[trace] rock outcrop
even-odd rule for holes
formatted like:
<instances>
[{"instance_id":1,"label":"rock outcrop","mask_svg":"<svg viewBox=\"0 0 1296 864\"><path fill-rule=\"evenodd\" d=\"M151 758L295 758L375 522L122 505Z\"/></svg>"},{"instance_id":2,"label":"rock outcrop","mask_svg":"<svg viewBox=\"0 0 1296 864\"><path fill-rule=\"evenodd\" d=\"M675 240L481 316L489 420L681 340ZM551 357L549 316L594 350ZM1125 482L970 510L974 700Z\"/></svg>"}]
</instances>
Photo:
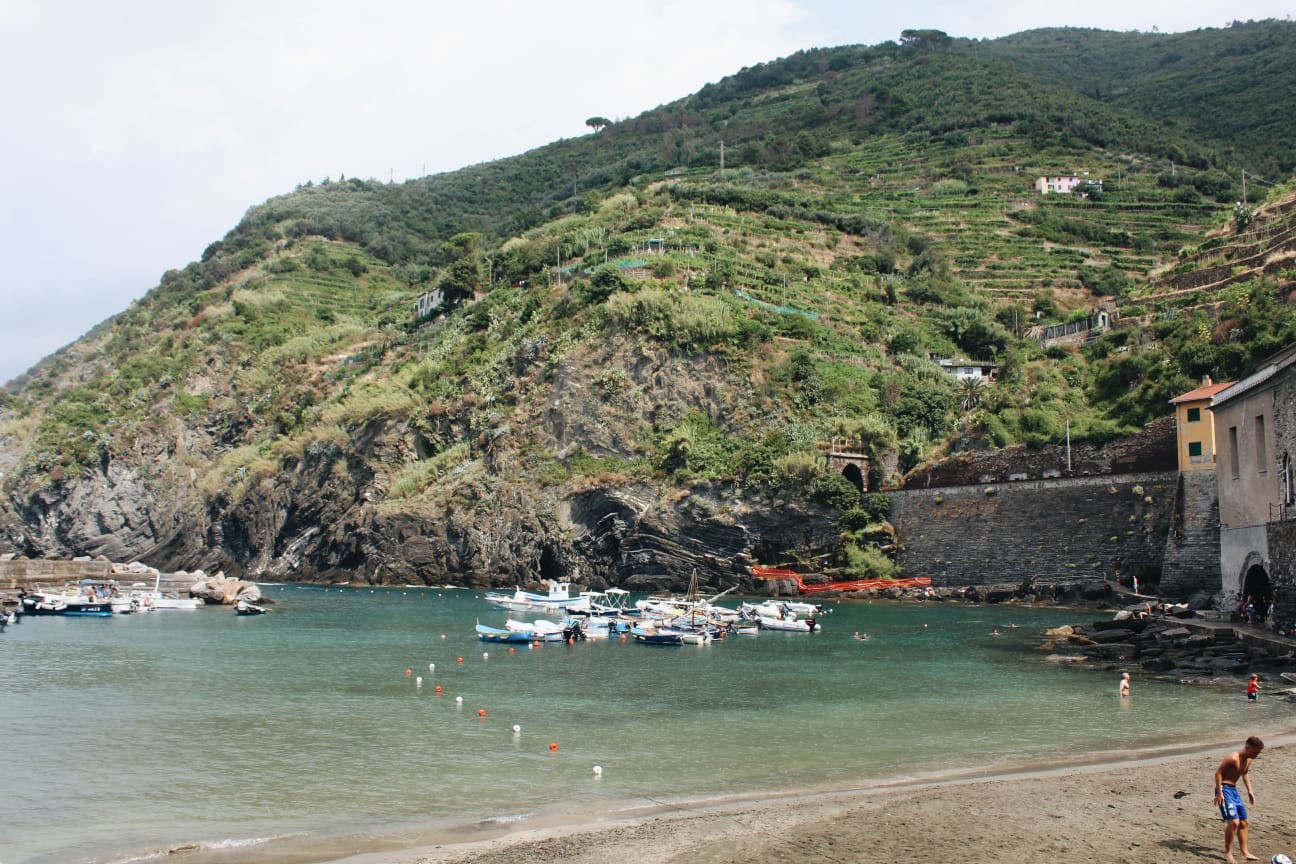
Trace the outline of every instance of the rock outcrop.
<instances>
[{"instance_id":1,"label":"rock outcrop","mask_svg":"<svg viewBox=\"0 0 1296 864\"><path fill-rule=\"evenodd\" d=\"M259 586L253 582L228 577L223 573L218 573L213 576L200 578L189 587L189 596L198 597L208 604L233 605L241 600L256 602L263 600Z\"/></svg>"}]
</instances>

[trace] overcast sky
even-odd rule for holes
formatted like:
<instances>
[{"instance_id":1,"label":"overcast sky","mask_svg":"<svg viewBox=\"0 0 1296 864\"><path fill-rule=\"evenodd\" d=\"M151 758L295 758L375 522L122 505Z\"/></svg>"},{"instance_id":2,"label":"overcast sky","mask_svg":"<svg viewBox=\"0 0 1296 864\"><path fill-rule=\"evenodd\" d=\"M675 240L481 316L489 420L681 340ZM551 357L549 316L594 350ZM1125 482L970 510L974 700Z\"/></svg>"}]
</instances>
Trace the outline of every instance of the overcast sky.
<instances>
[{"instance_id":1,"label":"overcast sky","mask_svg":"<svg viewBox=\"0 0 1296 864\"><path fill-rule=\"evenodd\" d=\"M986 3L854 0L571 0L552 2L409 0L0 0L0 84L5 118L0 146L0 380L5 382L145 294L167 269L183 267L235 225L248 208L303 182L342 175L398 181L523 152L556 139L585 134L587 116L629 117L690 93L741 68L813 47L895 40L904 28L937 28L955 36L993 37L1042 26L1088 26L1116 30L1183 31L1249 19L1290 17L1296 1L1092 0L1058 5L1021 0Z\"/></svg>"}]
</instances>

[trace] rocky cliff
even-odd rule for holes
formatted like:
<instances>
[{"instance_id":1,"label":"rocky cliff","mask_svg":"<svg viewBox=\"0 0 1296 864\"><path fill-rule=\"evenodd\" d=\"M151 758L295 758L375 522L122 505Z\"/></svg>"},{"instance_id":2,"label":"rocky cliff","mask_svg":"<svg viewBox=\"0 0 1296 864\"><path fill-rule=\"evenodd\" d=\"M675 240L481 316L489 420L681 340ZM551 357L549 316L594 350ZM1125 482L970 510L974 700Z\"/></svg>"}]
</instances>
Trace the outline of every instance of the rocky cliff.
<instances>
[{"instance_id":1,"label":"rocky cliff","mask_svg":"<svg viewBox=\"0 0 1296 864\"><path fill-rule=\"evenodd\" d=\"M317 441L279 453L271 471L256 465L221 471L222 461L248 442L258 419L227 423L210 414L198 421L161 412L76 475L51 476L43 482L21 470L22 439L0 436L0 465L7 465L7 507L0 508L0 545L25 557L101 556L116 561L140 560L165 571L196 570L287 580L508 586L573 576L593 586L683 590L696 569L706 590L749 584L749 563L824 555L837 545L836 513L793 497L778 497L724 483L697 483L685 488L614 472L540 482L527 462L528 449L625 458L636 454L643 427L687 405L719 414L735 409L731 379L709 359L694 361L630 344L610 345L588 362L556 362L544 381L527 381L546 390L504 424L475 429L468 413L432 407L417 422L380 419L351 430L343 440ZM394 474L419 460L432 440L471 441L470 456L430 489L407 498L390 494ZM598 377L610 364L627 371L624 385L612 399ZM237 386L210 363L203 386L217 391Z\"/></svg>"}]
</instances>

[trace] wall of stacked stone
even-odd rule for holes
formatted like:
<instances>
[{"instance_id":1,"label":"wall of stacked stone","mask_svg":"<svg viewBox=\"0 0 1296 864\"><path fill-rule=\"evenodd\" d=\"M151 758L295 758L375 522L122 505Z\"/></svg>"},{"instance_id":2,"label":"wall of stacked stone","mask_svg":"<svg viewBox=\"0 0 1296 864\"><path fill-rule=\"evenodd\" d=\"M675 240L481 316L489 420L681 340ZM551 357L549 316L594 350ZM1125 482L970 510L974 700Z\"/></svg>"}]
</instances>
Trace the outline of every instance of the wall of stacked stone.
<instances>
[{"instance_id":1,"label":"wall of stacked stone","mask_svg":"<svg viewBox=\"0 0 1296 864\"><path fill-rule=\"evenodd\" d=\"M904 576L931 575L935 586L955 586L1030 578L1100 579L1137 575L1145 585L1160 579L1177 488L1177 471L901 490L890 493L891 519L903 544L899 562Z\"/></svg>"},{"instance_id":2,"label":"wall of stacked stone","mask_svg":"<svg viewBox=\"0 0 1296 864\"><path fill-rule=\"evenodd\" d=\"M1067 448L1063 445L1050 445L1036 449L1018 446L998 450L965 452L933 464L919 467L906 476L904 487L909 489L1011 482L1065 477L1173 471L1177 469L1177 447L1174 417L1168 416L1148 424L1139 434L1119 439L1101 446L1082 444L1071 447L1069 470Z\"/></svg>"},{"instance_id":3,"label":"wall of stacked stone","mask_svg":"<svg viewBox=\"0 0 1296 864\"><path fill-rule=\"evenodd\" d=\"M1221 548L1220 544L1218 484L1215 471L1198 471L1181 474L1171 527L1168 533L1160 591L1170 596L1187 597L1202 590L1214 594L1221 589Z\"/></svg>"},{"instance_id":4,"label":"wall of stacked stone","mask_svg":"<svg viewBox=\"0 0 1296 864\"><path fill-rule=\"evenodd\" d=\"M1268 524L1268 541L1270 556L1270 578L1274 596L1269 621L1273 628L1284 635L1291 634L1296 624L1296 521Z\"/></svg>"},{"instance_id":5,"label":"wall of stacked stone","mask_svg":"<svg viewBox=\"0 0 1296 864\"><path fill-rule=\"evenodd\" d=\"M78 561L14 558L0 561L0 580L17 580L22 581L46 579L59 580L90 578L110 578L112 571L110 562L98 560L88 560Z\"/></svg>"}]
</instances>

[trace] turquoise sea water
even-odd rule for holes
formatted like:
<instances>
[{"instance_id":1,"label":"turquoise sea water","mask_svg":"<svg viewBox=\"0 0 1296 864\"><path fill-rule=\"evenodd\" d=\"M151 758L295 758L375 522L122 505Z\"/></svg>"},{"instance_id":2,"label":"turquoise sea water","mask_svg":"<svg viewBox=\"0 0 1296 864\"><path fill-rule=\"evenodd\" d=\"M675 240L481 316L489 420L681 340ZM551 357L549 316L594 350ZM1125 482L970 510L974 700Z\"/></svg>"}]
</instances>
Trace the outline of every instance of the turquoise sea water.
<instances>
[{"instance_id":1,"label":"turquoise sea water","mask_svg":"<svg viewBox=\"0 0 1296 864\"><path fill-rule=\"evenodd\" d=\"M29 618L0 635L0 718L6 731L0 846L2 864L149 861L184 843L200 845L185 861L320 861L351 851L436 843L515 821L773 789L845 788L884 778L1119 753L1285 722L1293 706L1276 698L1249 705L1239 692L1136 679L1131 701L1116 698L1117 674L1059 666L1034 649L1045 628L1087 618L1084 612L997 607L840 603L815 635L766 632L703 646L657 647L611 641L509 649L476 640L475 621L501 627L506 616L469 591L442 589L332 589L269 585L264 591L278 603L270 616L240 617L221 607L104 619Z\"/></svg>"}]
</instances>

